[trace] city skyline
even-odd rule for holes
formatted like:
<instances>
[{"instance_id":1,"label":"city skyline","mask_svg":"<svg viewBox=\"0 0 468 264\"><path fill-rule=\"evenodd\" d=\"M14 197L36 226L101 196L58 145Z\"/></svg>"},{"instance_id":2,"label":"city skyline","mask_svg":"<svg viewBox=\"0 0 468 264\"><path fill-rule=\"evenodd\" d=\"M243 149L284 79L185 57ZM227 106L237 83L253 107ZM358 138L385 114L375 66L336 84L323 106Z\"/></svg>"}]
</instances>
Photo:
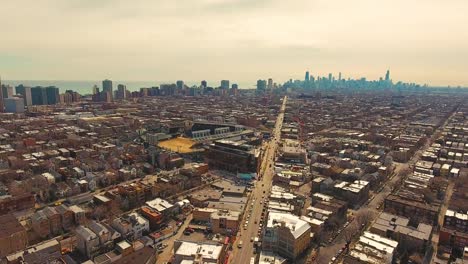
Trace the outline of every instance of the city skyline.
<instances>
[{"instance_id":1,"label":"city skyline","mask_svg":"<svg viewBox=\"0 0 468 264\"><path fill-rule=\"evenodd\" d=\"M241 0L220 1L210 0L194 2L182 0L172 1L141 1L134 3L119 1L81 1L67 2L52 0L40 3L25 0L18 2L2 2L0 8L5 11L0 21L4 25L0 55L0 70L4 79L15 80L100 80L104 76L132 81L149 80L221 80L227 78L242 83L255 83L259 76L276 80L303 79L303 70L308 69L316 75L326 76L331 72L337 76L338 72L349 73L343 77L377 79L390 67L394 79L434 86L468 86L468 61L463 59L468 53L468 35L463 25L468 24L468 19L463 13L468 3L458 0L442 2L432 1L395 1L378 3L368 0L352 1L297 1L290 3L274 0L251 1ZM45 11L49 19L39 19L39 15ZM17 10L22 10L20 19Z\"/></svg>"}]
</instances>

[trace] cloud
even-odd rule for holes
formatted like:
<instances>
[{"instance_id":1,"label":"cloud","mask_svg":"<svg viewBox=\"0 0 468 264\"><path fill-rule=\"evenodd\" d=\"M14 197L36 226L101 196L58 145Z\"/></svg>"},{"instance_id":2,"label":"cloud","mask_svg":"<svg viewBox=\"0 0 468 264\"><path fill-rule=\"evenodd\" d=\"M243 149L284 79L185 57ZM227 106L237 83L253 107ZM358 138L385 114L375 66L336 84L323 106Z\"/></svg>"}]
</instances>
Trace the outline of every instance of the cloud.
<instances>
[{"instance_id":1,"label":"cloud","mask_svg":"<svg viewBox=\"0 0 468 264\"><path fill-rule=\"evenodd\" d=\"M468 2L462 0L434 1L415 0L410 2L403 0L384 1L366 0L296 0L292 1L264 0L91 0L0 1L2 33L2 44L0 48L0 60L6 56L11 59L0 61L0 73L10 79L100 79L104 76L130 80L175 79L185 78L190 80L228 78L242 82L252 82L259 78L273 77L277 80L285 80L294 77L302 78L306 69L317 75L326 75L330 72L338 72L357 77L379 78L388 67L395 77L402 80L437 84L468 85L468 76L460 73L468 72L468 33L465 29L468 19L464 10L468 9ZM23 68L16 65L29 65Z\"/></svg>"}]
</instances>

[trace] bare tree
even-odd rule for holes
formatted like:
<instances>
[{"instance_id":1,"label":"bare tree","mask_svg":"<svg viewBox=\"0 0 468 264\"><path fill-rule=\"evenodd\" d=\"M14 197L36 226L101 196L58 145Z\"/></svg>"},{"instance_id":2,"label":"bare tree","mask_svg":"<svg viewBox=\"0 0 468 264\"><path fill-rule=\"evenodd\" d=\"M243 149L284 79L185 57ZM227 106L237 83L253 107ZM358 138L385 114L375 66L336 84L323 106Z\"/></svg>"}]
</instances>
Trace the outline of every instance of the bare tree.
<instances>
[{"instance_id":1,"label":"bare tree","mask_svg":"<svg viewBox=\"0 0 468 264\"><path fill-rule=\"evenodd\" d=\"M410 174L411 172L412 174L412 171L410 167L406 166L404 168L400 169L398 173L400 177L401 176L406 176Z\"/></svg>"},{"instance_id":2,"label":"bare tree","mask_svg":"<svg viewBox=\"0 0 468 264\"><path fill-rule=\"evenodd\" d=\"M355 222L354 222L348 226L343 232L343 236L347 244L348 244L352 241L353 237L357 234L359 229Z\"/></svg>"},{"instance_id":3,"label":"bare tree","mask_svg":"<svg viewBox=\"0 0 468 264\"><path fill-rule=\"evenodd\" d=\"M375 215L375 213L371 210L368 208L364 208L362 209L356 213L356 223L357 223L359 227L365 226L371 221L372 221Z\"/></svg>"}]
</instances>

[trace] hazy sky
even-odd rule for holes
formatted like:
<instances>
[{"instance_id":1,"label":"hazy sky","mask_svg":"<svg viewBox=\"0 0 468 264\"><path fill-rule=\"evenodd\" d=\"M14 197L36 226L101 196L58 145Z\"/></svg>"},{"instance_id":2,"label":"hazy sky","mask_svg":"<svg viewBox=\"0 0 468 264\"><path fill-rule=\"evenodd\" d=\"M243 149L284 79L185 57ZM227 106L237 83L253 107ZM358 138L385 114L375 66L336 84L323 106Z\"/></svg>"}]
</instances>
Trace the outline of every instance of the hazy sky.
<instances>
[{"instance_id":1,"label":"hazy sky","mask_svg":"<svg viewBox=\"0 0 468 264\"><path fill-rule=\"evenodd\" d=\"M64 80L98 80L106 78L125 80L214 80L227 79L244 83L271 77L276 81L282 82L290 78L303 78L307 69L313 76L342 72L344 77L367 77L372 80L384 75L388 67L391 71L392 79L436 85L457 85L468 86L468 0L462 0L90 0L0 0L0 73L3 79Z\"/></svg>"}]
</instances>

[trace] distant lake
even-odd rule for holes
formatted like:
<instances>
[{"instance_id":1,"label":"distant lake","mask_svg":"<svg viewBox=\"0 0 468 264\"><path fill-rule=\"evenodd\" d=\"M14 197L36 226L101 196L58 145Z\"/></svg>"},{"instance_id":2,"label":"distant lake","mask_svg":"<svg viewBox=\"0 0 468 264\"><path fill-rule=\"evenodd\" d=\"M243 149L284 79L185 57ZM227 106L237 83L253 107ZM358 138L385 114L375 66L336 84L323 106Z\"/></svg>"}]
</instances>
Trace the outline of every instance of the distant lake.
<instances>
[{"instance_id":1,"label":"distant lake","mask_svg":"<svg viewBox=\"0 0 468 264\"><path fill-rule=\"evenodd\" d=\"M2 80L2 84L7 84L12 86L16 86L20 84L27 86L55 86L59 88L61 94L67 90L72 90L77 92L83 95L92 93L92 86L97 85L102 91L102 80L94 81L77 81L55 80ZM113 81L113 89L117 91L117 85L122 84L126 85L128 91L138 91L142 88L147 88L155 86L159 86L161 84L167 84L174 83L177 81ZM253 81L252 83L238 83L240 89L244 88L255 88L256 85ZM216 87L220 86L220 81L208 81L208 86ZM201 81L195 82L190 82L188 81L184 83L189 87L195 85L199 86Z\"/></svg>"}]
</instances>

